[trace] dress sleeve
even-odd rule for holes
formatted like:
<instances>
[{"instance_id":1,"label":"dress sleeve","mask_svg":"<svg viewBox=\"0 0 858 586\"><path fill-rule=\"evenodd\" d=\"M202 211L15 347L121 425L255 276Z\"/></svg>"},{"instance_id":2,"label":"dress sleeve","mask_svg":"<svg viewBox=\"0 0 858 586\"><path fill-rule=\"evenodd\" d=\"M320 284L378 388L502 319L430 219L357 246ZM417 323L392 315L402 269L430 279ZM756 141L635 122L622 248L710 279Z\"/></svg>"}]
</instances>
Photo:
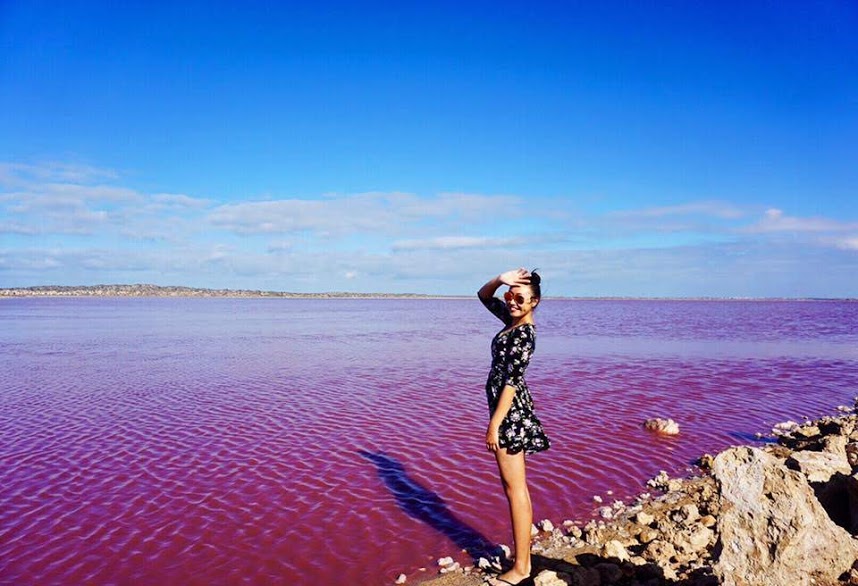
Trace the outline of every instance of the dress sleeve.
<instances>
[{"instance_id":1,"label":"dress sleeve","mask_svg":"<svg viewBox=\"0 0 858 586\"><path fill-rule=\"evenodd\" d=\"M532 327L517 327L510 335L511 337L507 359L505 384L518 389L524 385L524 374L529 363L535 347L535 339Z\"/></svg>"},{"instance_id":2,"label":"dress sleeve","mask_svg":"<svg viewBox=\"0 0 858 586\"><path fill-rule=\"evenodd\" d=\"M508 326L511 324L511 317L508 309L505 303L500 299L496 297L492 297L490 300L481 300L485 307L494 315Z\"/></svg>"}]
</instances>

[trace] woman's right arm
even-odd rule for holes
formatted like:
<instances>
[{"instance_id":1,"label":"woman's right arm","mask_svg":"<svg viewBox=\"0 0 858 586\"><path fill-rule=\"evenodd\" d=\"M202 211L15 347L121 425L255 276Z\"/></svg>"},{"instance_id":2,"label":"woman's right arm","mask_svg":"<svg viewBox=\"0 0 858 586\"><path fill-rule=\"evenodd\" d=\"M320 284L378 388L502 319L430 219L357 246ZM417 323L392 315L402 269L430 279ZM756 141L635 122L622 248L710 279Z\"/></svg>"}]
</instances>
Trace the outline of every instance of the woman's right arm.
<instances>
[{"instance_id":1,"label":"woman's right arm","mask_svg":"<svg viewBox=\"0 0 858 586\"><path fill-rule=\"evenodd\" d=\"M523 268L519 268L505 272L495 277L482 286L478 292L479 298L485 305L493 299L495 291L502 285L512 286L519 285L525 285L530 283L530 273Z\"/></svg>"},{"instance_id":2,"label":"woman's right arm","mask_svg":"<svg viewBox=\"0 0 858 586\"><path fill-rule=\"evenodd\" d=\"M490 280L480 288L477 294L480 300L487 309L508 326L511 320L508 309L503 301L494 297L494 294L499 287L503 285L513 286L518 285L529 284L530 274L526 269L521 268L504 272Z\"/></svg>"}]
</instances>

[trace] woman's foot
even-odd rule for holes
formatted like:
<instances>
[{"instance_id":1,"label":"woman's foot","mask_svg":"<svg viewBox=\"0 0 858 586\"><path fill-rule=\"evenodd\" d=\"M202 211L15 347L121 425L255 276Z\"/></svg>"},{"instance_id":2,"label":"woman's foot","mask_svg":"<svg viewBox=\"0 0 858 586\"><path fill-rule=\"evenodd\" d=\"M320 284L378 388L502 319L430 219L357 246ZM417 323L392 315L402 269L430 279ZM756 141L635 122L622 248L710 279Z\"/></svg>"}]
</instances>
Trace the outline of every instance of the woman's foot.
<instances>
[{"instance_id":1,"label":"woman's foot","mask_svg":"<svg viewBox=\"0 0 858 586\"><path fill-rule=\"evenodd\" d=\"M491 586L525 586L533 583L529 573L518 572L514 566L512 569L489 580L488 583Z\"/></svg>"}]
</instances>

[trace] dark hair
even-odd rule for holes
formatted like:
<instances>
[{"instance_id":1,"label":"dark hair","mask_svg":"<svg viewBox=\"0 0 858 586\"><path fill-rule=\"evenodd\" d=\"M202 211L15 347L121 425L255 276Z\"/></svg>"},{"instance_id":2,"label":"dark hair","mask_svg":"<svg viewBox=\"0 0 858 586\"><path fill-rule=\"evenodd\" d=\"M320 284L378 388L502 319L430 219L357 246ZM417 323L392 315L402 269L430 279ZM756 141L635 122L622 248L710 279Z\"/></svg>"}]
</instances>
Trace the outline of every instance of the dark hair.
<instances>
[{"instance_id":1,"label":"dark hair","mask_svg":"<svg viewBox=\"0 0 858 586\"><path fill-rule=\"evenodd\" d=\"M541 276L535 271L538 269L534 269L534 270L530 272L530 287L534 298L541 299Z\"/></svg>"}]
</instances>

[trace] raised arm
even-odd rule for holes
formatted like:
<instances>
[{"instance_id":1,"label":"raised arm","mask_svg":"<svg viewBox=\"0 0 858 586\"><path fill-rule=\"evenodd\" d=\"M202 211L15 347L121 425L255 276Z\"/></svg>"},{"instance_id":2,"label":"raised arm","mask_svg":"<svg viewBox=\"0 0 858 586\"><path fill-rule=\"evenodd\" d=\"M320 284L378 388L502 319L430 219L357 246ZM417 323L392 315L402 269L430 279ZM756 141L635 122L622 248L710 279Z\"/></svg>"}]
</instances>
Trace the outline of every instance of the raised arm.
<instances>
[{"instance_id":1,"label":"raised arm","mask_svg":"<svg viewBox=\"0 0 858 586\"><path fill-rule=\"evenodd\" d=\"M525 285L530 283L530 274L525 268L519 268L502 273L490 280L481 287L477 293L480 300L486 305L492 299L496 290L503 285L511 286L520 285Z\"/></svg>"},{"instance_id":2,"label":"raised arm","mask_svg":"<svg viewBox=\"0 0 858 586\"><path fill-rule=\"evenodd\" d=\"M494 297L496 290L503 285L512 286L529 284L530 280L530 273L523 268L519 268L502 273L490 280L481 287L477 293L478 297L485 307L492 313L506 323L510 322L508 312L504 303L500 300Z\"/></svg>"}]
</instances>

